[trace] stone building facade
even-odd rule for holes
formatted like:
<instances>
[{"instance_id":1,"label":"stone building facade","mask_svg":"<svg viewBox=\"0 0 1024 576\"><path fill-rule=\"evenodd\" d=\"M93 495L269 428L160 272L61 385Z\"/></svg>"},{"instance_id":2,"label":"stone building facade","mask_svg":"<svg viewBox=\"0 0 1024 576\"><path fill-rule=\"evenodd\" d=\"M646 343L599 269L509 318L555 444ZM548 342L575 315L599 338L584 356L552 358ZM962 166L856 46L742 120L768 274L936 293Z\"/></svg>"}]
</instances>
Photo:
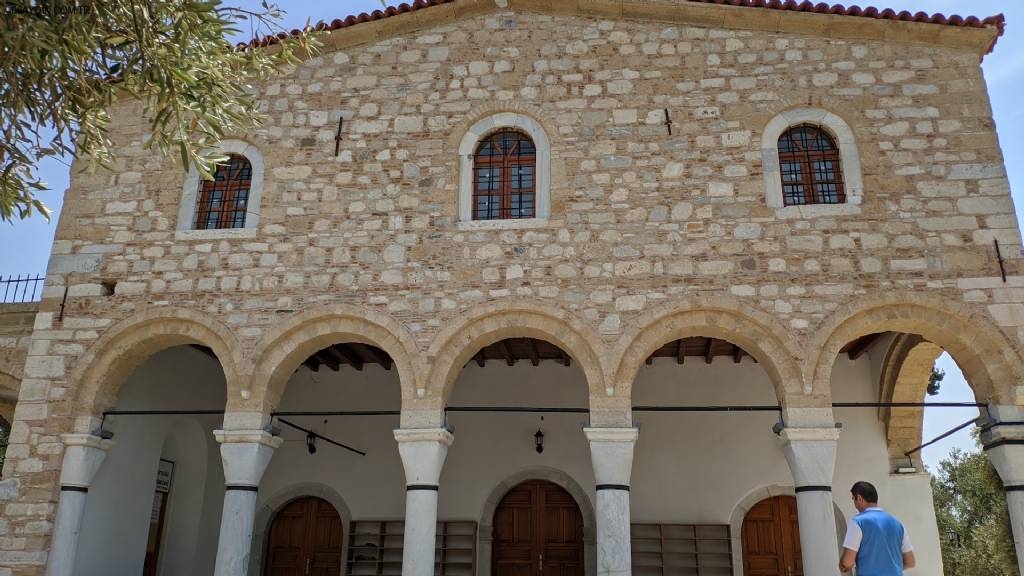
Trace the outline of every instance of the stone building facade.
<instances>
[{"instance_id":1,"label":"stone building facade","mask_svg":"<svg viewBox=\"0 0 1024 576\"><path fill-rule=\"evenodd\" d=\"M242 574L249 568L257 506L268 502L259 481L281 441L268 426L306 358L335 343L361 343L384 351L394 365L397 441L387 439L411 486L405 505L403 576L431 574L438 507L446 508L444 457L453 440L445 411L480 348L517 337L545 341L571 356L589 412L581 445L592 518L584 521L591 574L630 573L630 506L649 506L628 490L634 443L668 447L695 436L653 440L635 428L636 391L649 356L669 343L695 337L727 341L752 358L784 425L779 439L760 427L790 479L750 484L752 494L797 493L804 575L836 574L836 507L848 514L844 485L830 493L838 450L841 469L864 455L843 452L834 401L848 392L834 384L846 369L858 401L921 402L925 383L916 375L944 349L958 361L989 418L984 440L1007 486L1024 486L1024 432L1008 423L1024 421L1024 269L1020 234L979 61L1001 33L1001 20L914 21L914 17L682 0L459 0L427 3L330 27L322 54L257 87L264 126L226 141L223 150L248 158L253 180L244 228L192 230L200 180L173 161L142 150L148 127L138 103L119 102L112 111L116 161L111 172L74 167L27 353L0 489L0 575L73 574L84 564L94 477L131 433L104 439L105 411L125 406L120 389L167 349L191 344L209 349L219 362L223 419L215 424L227 488L207 546L217 575ZM478 141L501 127L526 132L537 147L536 218L473 221L471 155ZM841 158L847 200L841 204L789 206L782 199L778 142L787 128L816 125L835 138ZM886 487L905 452L921 441L920 410L886 408L848 417L878 434L862 441ZM839 351L874 334L884 334L862 365L847 367ZM1024 538L1024 492L1008 492L1017 542ZM739 392L719 402L742 405L751 398ZM163 358L172 373L187 360ZM708 518L729 525L729 512ZM907 494L929 489L920 479ZM942 574L940 563L918 573ZM937 533L921 543L937 549ZM732 531L733 555L743 545ZM178 397L170 405L197 409Z\"/></svg>"}]
</instances>

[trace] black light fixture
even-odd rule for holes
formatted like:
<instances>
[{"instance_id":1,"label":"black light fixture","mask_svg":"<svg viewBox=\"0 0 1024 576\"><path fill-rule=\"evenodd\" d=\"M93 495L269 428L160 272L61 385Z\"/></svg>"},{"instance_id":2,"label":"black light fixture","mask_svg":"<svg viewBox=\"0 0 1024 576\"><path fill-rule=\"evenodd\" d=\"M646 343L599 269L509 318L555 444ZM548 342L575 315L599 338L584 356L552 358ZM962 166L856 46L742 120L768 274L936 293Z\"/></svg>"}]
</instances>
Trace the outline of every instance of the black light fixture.
<instances>
[{"instance_id":1,"label":"black light fixture","mask_svg":"<svg viewBox=\"0 0 1024 576\"><path fill-rule=\"evenodd\" d=\"M317 450L316 443L316 436L311 432L307 434L306 439L307 449L310 455L315 454Z\"/></svg>"},{"instance_id":2,"label":"black light fixture","mask_svg":"<svg viewBox=\"0 0 1024 576\"><path fill-rule=\"evenodd\" d=\"M539 428L534 435L535 443L535 449L538 454L543 453L544 449L543 442L544 444L544 433Z\"/></svg>"}]
</instances>

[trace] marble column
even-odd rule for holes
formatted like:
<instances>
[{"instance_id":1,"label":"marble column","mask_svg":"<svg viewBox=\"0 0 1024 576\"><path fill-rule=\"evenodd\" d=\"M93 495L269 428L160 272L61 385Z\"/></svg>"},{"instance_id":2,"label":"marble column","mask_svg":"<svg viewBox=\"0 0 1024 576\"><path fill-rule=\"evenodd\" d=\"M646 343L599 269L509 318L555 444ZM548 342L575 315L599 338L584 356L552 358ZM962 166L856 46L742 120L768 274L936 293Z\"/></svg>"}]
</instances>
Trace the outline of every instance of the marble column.
<instances>
[{"instance_id":1,"label":"marble column","mask_svg":"<svg viewBox=\"0 0 1024 576\"><path fill-rule=\"evenodd\" d=\"M781 434L784 443L784 451L794 479L798 509L798 517L804 574L818 576L838 576L839 548L835 520L832 486L839 430L833 427L823 428L785 428Z\"/></svg>"},{"instance_id":2,"label":"marble column","mask_svg":"<svg viewBox=\"0 0 1024 576\"><path fill-rule=\"evenodd\" d=\"M989 414L993 420L982 434L981 438L985 451L1000 477L1005 488L1009 515L1017 558L1022 576L1024 576L1024 423L1024 407L1010 406L989 406Z\"/></svg>"},{"instance_id":3,"label":"marble column","mask_svg":"<svg viewBox=\"0 0 1024 576\"><path fill-rule=\"evenodd\" d=\"M46 572L46 576L71 576L75 567L80 530L85 508L88 490L107 453L114 443L90 434L63 434L61 438L65 448L60 479L60 494Z\"/></svg>"},{"instance_id":4,"label":"marble column","mask_svg":"<svg viewBox=\"0 0 1024 576\"><path fill-rule=\"evenodd\" d=\"M597 576L631 576L630 505L629 487L634 448L638 435L637 428L583 428L589 442L596 486L596 510Z\"/></svg>"},{"instance_id":5,"label":"marble column","mask_svg":"<svg viewBox=\"0 0 1024 576\"><path fill-rule=\"evenodd\" d=\"M431 429L398 429L394 431L406 476L406 500L402 576L433 576L435 552L439 479L449 447L455 438L446 428Z\"/></svg>"},{"instance_id":6,"label":"marble column","mask_svg":"<svg viewBox=\"0 0 1024 576\"><path fill-rule=\"evenodd\" d=\"M283 442L282 438L273 436L263 430L235 431L218 430L213 433L220 444L226 485L214 576L245 576L248 568L253 535L258 486L275 450Z\"/></svg>"}]
</instances>

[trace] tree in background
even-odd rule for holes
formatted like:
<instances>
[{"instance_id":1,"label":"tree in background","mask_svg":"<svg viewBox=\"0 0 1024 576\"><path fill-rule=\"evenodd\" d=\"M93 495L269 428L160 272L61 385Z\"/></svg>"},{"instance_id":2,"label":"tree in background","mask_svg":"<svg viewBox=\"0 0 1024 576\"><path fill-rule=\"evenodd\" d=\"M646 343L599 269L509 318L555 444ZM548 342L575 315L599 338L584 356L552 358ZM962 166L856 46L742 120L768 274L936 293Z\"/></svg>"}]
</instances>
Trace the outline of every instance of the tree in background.
<instances>
[{"instance_id":1,"label":"tree in background","mask_svg":"<svg viewBox=\"0 0 1024 576\"><path fill-rule=\"evenodd\" d=\"M946 576L1019 576L1004 489L996 471L984 453L969 453L954 448L948 457L940 462L938 473L933 475L932 481L935 509Z\"/></svg>"},{"instance_id":2,"label":"tree in background","mask_svg":"<svg viewBox=\"0 0 1024 576\"><path fill-rule=\"evenodd\" d=\"M113 160L108 132L112 120L107 109L119 98L143 101L152 132L144 148L178 156L184 166L194 165L205 178L210 178L214 164L225 160L222 156L203 156L227 133L243 133L259 123L252 84L295 62L301 53L317 51L319 45L308 24L303 34L287 35L280 28L282 12L264 0L261 12L223 6L217 1L171 0L5 0L0 6L0 137L0 221L25 218L37 210L48 216L48 210L33 194L47 187L38 177L35 167L43 157L88 157L90 167L107 166ZM269 49L242 49L232 46L227 38L244 33L254 37L276 32L278 37Z\"/></svg>"}]
</instances>

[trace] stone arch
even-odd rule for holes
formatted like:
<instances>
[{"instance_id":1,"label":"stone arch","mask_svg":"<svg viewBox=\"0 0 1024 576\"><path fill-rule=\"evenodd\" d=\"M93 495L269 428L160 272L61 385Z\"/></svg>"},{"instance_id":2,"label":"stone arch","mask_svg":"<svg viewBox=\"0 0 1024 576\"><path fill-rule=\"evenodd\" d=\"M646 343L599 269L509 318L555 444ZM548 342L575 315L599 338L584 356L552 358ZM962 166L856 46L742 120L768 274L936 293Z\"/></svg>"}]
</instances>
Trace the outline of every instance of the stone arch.
<instances>
[{"instance_id":1,"label":"stone arch","mask_svg":"<svg viewBox=\"0 0 1024 576\"><path fill-rule=\"evenodd\" d=\"M115 404L118 391L129 375L150 356L164 349L185 344L197 344L210 348L219 361L224 374L229 402L245 388L245 382L239 370L243 354L241 346L230 329L210 315L191 310L173 307L159 307L150 309L122 320L103 333L77 362L77 367L70 376L70 384L76 391L74 399L75 432L90 433L99 423L98 416Z\"/></svg>"},{"instance_id":2,"label":"stone arch","mask_svg":"<svg viewBox=\"0 0 1024 576\"><path fill-rule=\"evenodd\" d=\"M1015 386L1022 381L1024 370L1019 352L987 314L971 306L936 296L911 292L887 292L857 299L837 309L832 316L822 322L810 342L807 370L812 376L811 385L815 394L830 395L832 368L841 348L855 339L869 334L890 331L917 335L949 352L957 362L979 401L1009 404L1015 404Z\"/></svg>"},{"instance_id":3,"label":"stone arch","mask_svg":"<svg viewBox=\"0 0 1024 576\"><path fill-rule=\"evenodd\" d=\"M880 402L921 402L925 393L925 387L936 361L943 352L940 347L914 334L898 334L890 346L883 361L880 379ZM889 408L881 408L880 416L885 426L890 459L904 459L906 452L920 445L922 441L924 408L901 408L895 411Z\"/></svg>"},{"instance_id":4,"label":"stone arch","mask_svg":"<svg viewBox=\"0 0 1024 576\"><path fill-rule=\"evenodd\" d=\"M317 305L297 313L271 327L253 350L251 361L254 368L250 400L239 406L240 410L252 409L261 411L264 417L279 403L287 383L297 367L312 354L332 344L343 342L354 342L376 346L389 354L394 362L400 381L403 409L419 396L417 379L424 371L418 369L418 350L412 335L397 321L384 313L346 304Z\"/></svg>"},{"instance_id":5,"label":"stone arch","mask_svg":"<svg viewBox=\"0 0 1024 576\"><path fill-rule=\"evenodd\" d=\"M730 517L730 539L732 540L733 576L743 576L742 526L748 512L755 506L766 499L781 496L789 496L796 497L795 486L775 484L757 486L741 498L734 507ZM840 544L845 538L847 521L841 509L833 499L833 504L837 534Z\"/></svg>"},{"instance_id":6,"label":"stone arch","mask_svg":"<svg viewBox=\"0 0 1024 576\"><path fill-rule=\"evenodd\" d=\"M853 130L842 116L827 109L807 107L805 102L802 106L786 109L769 120L762 133L761 147L766 204L783 212L791 212L795 216L813 213L859 213L864 194L864 180L861 159ZM783 198L782 177L779 161L778 141L785 131L800 124L811 124L821 127L834 138L838 147L846 197L845 204L828 205L785 206Z\"/></svg>"},{"instance_id":7,"label":"stone arch","mask_svg":"<svg viewBox=\"0 0 1024 576\"><path fill-rule=\"evenodd\" d=\"M265 500L256 512L248 574L263 574L264 563L269 540L271 523L278 512L293 501L307 497L317 497L331 504L340 515L343 529L342 549L341 558L347 558L348 532L352 517L351 511L342 497L335 489L325 484L310 482L289 485L276 492Z\"/></svg>"},{"instance_id":8,"label":"stone arch","mask_svg":"<svg viewBox=\"0 0 1024 576\"><path fill-rule=\"evenodd\" d=\"M215 154L236 154L244 157L249 161L252 171L244 229L259 228L261 205L265 181L264 177L265 167L264 159L258 147L252 143L239 139L224 139L213 148L203 153L203 157ZM179 208L176 231L193 231L200 235L211 235L211 231L194 230L192 223L199 197L199 190L202 179L195 165L190 165L184 180ZM225 230L212 231L212 235L224 234Z\"/></svg>"},{"instance_id":9,"label":"stone arch","mask_svg":"<svg viewBox=\"0 0 1024 576\"><path fill-rule=\"evenodd\" d=\"M565 188L566 182L564 163L558 150L557 128L545 119L542 109L519 102L503 101L483 105L472 111L449 138L448 147L458 151L458 189L457 220L470 226L483 227L511 227L517 225L516 221L472 221L473 174L473 157L476 147L482 138L501 128L514 128L523 131L532 139L537 151L535 206L537 219L546 219L551 216L553 190Z\"/></svg>"},{"instance_id":10,"label":"stone arch","mask_svg":"<svg viewBox=\"0 0 1024 576\"><path fill-rule=\"evenodd\" d=\"M621 339L615 355L617 359L614 383L616 396L631 398L633 384L645 360L657 349L667 343L681 338L699 336L720 338L740 346L760 363L771 378L779 401L785 403L802 393L801 349L788 331L769 315L730 297L697 297L655 307L633 320Z\"/></svg>"},{"instance_id":11,"label":"stone arch","mask_svg":"<svg viewBox=\"0 0 1024 576\"><path fill-rule=\"evenodd\" d=\"M574 498L582 513L584 526L584 548L586 575L593 576L596 563L596 518L593 505L587 493L579 483L568 474L558 469L545 467L531 467L515 473L500 482L492 491L484 503L479 522L479 554L478 573L482 576L491 576L491 568L493 532L493 519L498 506L507 493L521 483L530 480L544 480L557 485L564 489Z\"/></svg>"},{"instance_id":12,"label":"stone arch","mask_svg":"<svg viewBox=\"0 0 1024 576\"><path fill-rule=\"evenodd\" d=\"M426 379L426 396L444 404L450 396L455 381L465 365L480 348L507 338L526 337L544 340L560 347L578 363L586 379L592 406L595 398L605 397L606 387L602 359L606 357L604 344L585 323L564 309L538 301L514 300L489 304L468 310L438 334L428 349L427 357L431 364L430 377Z\"/></svg>"}]
</instances>

